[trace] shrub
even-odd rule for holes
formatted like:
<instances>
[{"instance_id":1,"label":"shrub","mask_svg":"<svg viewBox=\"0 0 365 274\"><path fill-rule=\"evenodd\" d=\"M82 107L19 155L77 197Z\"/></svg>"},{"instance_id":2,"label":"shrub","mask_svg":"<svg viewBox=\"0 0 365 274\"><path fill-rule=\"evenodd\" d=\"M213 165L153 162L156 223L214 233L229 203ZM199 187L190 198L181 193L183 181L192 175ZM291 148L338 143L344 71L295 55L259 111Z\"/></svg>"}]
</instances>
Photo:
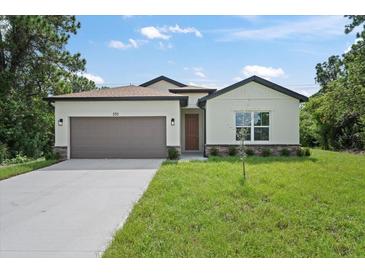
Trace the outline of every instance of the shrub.
<instances>
[{"instance_id":1,"label":"shrub","mask_svg":"<svg viewBox=\"0 0 365 274\"><path fill-rule=\"evenodd\" d=\"M305 148L304 151L304 155L306 156L310 156L311 154L311 152L309 148Z\"/></svg>"},{"instance_id":2,"label":"shrub","mask_svg":"<svg viewBox=\"0 0 365 274\"><path fill-rule=\"evenodd\" d=\"M177 160L179 158L179 154L178 150L174 147L170 147L169 149L168 147L168 158L171 160Z\"/></svg>"},{"instance_id":3,"label":"shrub","mask_svg":"<svg viewBox=\"0 0 365 274\"><path fill-rule=\"evenodd\" d=\"M285 148L283 148L282 150L281 148L280 155L283 156L290 156L290 152L289 149Z\"/></svg>"},{"instance_id":4,"label":"shrub","mask_svg":"<svg viewBox=\"0 0 365 274\"><path fill-rule=\"evenodd\" d=\"M30 161L31 159L24 155L20 153L18 153L14 158L10 159L7 159L3 162L8 165L11 164L15 164L24 163Z\"/></svg>"},{"instance_id":5,"label":"shrub","mask_svg":"<svg viewBox=\"0 0 365 274\"><path fill-rule=\"evenodd\" d=\"M50 152L46 152L44 155L45 159L48 160L59 160L60 158L60 153L58 152L54 153L53 151L48 151Z\"/></svg>"},{"instance_id":6,"label":"shrub","mask_svg":"<svg viewBox=\"0 0 365 274\"><path fill-rule=\"evenodd\" d=\"M272 152L271 149L267 148L263 148L265 149L262 149L261 155L264 157L266 157L271 156Z\"/></svg>"},{"instance_id":7,"label":"shrub","mask_svg":"<svg viewBox=\"0 0 365 274\"><path fill-rule=\"evenodd\" d=\"M234 156L237 155L237 150L236 146L229 146L228 149L228 153L230 156Z\"/></svg>"},{"instance_id":8,"label":"shrub","mask_svg":"<svg viewBox=\"0 0 365 274\"><path fill-rule=\"evenodd\" d=\"M247 148L245 151L245 152L247 155L248 156L254 156L255 154L254 150L250 148Z\"/></svg>"},{"instance_id":9,"label":"shrub","mask_svg":"<svg viewBox=\"0 0 365 274\"><path fill-rule=\"evenodd\" d=\"M296 155L300 157L304 156L304 149L302 148L298 148L296 151Z\"/></svg>"},{"instance_id":10,"label":"shrub","mask_svg":"<svg viewBox=\"0 0 365 274\"><path fill-rule=\"evenodd\" d=\"M8 158L9 154L8 148L6 144L4 144L0 143L0 164Z\"/></svg>"},{"instance_id":11,"label":"shrub","mask_svg":"<svg viewBox=\"0 0 365 274\"><path fill-rule=\"evenodd\" d=\"M212 147L210 150L210 155L213 156L218 156L219 155L219 151L217 147Z\"/></svg>"}]
</instances>

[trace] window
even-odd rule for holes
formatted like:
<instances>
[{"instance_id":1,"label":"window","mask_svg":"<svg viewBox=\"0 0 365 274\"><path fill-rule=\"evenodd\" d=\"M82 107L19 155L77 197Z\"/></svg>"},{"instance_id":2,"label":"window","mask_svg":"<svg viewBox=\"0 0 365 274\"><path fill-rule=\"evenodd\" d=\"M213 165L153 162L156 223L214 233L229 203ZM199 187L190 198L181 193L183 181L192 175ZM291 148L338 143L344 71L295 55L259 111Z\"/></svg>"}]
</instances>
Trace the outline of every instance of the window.
<instances>
[{"instance_id":1,"label":"window","mask_svg":"<svg viewBox=\"0 0 365 274\"><path fill-rule=\"evenodd\" d=\"M236 112L236 140L239 140L239 136L241 132L242 128L246 129L245 140L248 141L269 141L269 137L270 117L269 112Z\"/></svg>"},{"instance_id":2,"label":"window","mask_svg":"<svg viewBox=\"0 0 365 274\"><path fill-rule=\"evenodd\" d=\"M251 113L247 112L242 112L240 113L236 113L236 140L237 140L241 139L239 138L242 128L246 129L245 136L245 140L251 140L251 126L252 120Z\"/></svg>"},{"instance_id":3,"label":"window","mask_svg":"<svg viewBox=\"0 0 365 274\"><path fill-rule=\"evenodd\" d=\"M269 139L269 112L255 112L253 113L254 117L254 141L268 141Z\"/></svg>"}]
</instances>

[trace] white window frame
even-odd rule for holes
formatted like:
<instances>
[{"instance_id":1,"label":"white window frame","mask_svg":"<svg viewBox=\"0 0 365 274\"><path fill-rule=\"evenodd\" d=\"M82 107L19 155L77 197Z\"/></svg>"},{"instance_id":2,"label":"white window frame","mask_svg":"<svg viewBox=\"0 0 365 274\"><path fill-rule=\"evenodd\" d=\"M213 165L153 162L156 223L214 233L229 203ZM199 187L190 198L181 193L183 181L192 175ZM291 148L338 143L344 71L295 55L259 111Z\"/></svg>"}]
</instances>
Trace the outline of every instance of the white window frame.
<instances>
[{"instance_id":1,"label":"white window frame","mask_svg":"<svg viewBox=\"0 0 365 274\"><path fill-rule=\"evenodd\" d=\"M270 142L271 138L271 129L272 119L272 115L271 111L267 110L242 110L238 111L234 111L234 124L235 128L234 135L234 139L236 142L240 142L236 140L236 129L239 128L248 128L248 126L237 126L236 123L236 114L239 113L250 113L251 115L251 126L249 127L251 132L250 140L246 140L245 143L248 144L267 144ZM265 112L269 113L269 126L255 126L254 123L254 113L258 113L260 112ZM256 128L268 128L269 130L269 140L254 140L254 129Z\"/></svg>"}]
</instances>

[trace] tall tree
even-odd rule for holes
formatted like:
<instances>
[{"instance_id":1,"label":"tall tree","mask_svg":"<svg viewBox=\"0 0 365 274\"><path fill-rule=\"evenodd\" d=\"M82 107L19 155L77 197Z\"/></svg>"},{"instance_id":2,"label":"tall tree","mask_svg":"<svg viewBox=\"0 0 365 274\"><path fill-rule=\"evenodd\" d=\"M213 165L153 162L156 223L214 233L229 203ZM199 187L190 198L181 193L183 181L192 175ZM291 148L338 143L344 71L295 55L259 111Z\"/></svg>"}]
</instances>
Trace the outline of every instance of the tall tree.
<instances>
[{"instance_id":1,"label":"tall tree","mask_svg":"<svg viewBox=\"0 0 365 274\"><path fill-rule=\"evenodd\" d=\"M303 140L311 140L312 143L315 137L324 148L339 149L365 149L365 39L365 16L346 16L352 21L345 28L345 33L349 33L357 29L361 29L356 33L357 38L351 49L340 57L336 56L331 57L325 62L316 66L317 72L316 80L321 86L321 90L317 95L312 97L302 110L301 119L302 132L307 132L301 136ZM304 129L310 127L313 133L308 136L310 131Z\"/></svg>"},{"instance_id":2,"label":"tall tree","mask_svg":"<svg viewBox=\"0 0 365 274\"><path fill-rule=\"evenodd\" d=\"M66 46L71 35L75 35L81 26L74 16L0 16L0 142L7 144L13 154L19 152L35 157L40 156L45 149L49 148L53 125L53 109L41 98L54 94L60 94L83 90L84 86L88 88L95 87L94 83L83 77L78 77L77 73L84 70L86 62L79 53L73 54L66 50Z\"/></svg>"},{"instance_id":3,"label":"tall tree","mask_svg":"<svg viewBox=\"0 0 365 274\"><path fill-rule=\"evenodd\" d=\"M315 80L321 87L320 93L322 93L326 91L327 84L335 80L344 73L343 70L343 64L341 58L338 56L332 56L328 58L328 61L321 63L317 64L315 68L316 68L316 76Z\"/></svg>"}]
</instances>

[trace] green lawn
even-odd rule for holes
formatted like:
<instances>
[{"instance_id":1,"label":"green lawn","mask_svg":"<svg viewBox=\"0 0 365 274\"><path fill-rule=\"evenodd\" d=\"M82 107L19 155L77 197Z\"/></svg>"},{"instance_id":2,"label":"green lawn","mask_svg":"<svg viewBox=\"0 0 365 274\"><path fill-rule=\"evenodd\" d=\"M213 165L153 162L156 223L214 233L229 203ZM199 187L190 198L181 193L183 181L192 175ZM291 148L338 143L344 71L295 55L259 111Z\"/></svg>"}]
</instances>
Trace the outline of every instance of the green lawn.
<instances>
[{"instance_id":1,"label":"green lawn","mask_svg":"<svg viewBox=\"0 0 365 274\"><path fill-rule=\"evenodd\" d=\"M0 166L0 180L6 179L11 177L14 176L28 172L41 168L51 165L57 162L57 160L47 160L41 159L39 160L33 161L25 163L6 166Z\"/></svg>"},{"instance_id":2,"label":"green lawn","mask_svg":"<svg viewBox=\"0 0 365 274\"><path fill-rule=\"evenodd\" d=\"M312 156L300 158L296 157L270 157L266 158L254 157L248 159L247 170L249 178L243 185L241 178L241 163L232 158L219 158L211 159L207 162L194 162L163 165L158 172L141 200L134 208L124 227L116 233L114 240L105 252L103 257L365 257L365 156L317 150L312 150Z\"/></svg>"}]
</instances>

